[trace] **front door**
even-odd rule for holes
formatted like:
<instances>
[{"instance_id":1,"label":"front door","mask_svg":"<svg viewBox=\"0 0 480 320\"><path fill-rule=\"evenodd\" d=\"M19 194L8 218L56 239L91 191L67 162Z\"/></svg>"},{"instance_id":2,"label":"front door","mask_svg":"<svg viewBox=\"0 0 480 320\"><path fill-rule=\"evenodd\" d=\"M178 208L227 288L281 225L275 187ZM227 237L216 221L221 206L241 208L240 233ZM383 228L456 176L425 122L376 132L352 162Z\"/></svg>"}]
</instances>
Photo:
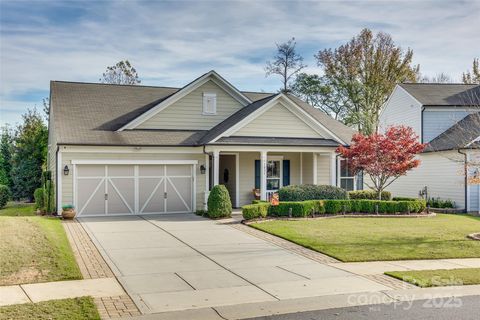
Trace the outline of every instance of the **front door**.
<instances>
[{"instance_id":1,"label":"front door","mask_svg":"<svg viewBox=\"0 0 480 320\"><path fill-rule=\"evenodd\" d=\"M229 193L231 201L234 207L236 203L236 155L220 155L219 164L219 183L225 185Z\"/></svg>"}]
</instances>

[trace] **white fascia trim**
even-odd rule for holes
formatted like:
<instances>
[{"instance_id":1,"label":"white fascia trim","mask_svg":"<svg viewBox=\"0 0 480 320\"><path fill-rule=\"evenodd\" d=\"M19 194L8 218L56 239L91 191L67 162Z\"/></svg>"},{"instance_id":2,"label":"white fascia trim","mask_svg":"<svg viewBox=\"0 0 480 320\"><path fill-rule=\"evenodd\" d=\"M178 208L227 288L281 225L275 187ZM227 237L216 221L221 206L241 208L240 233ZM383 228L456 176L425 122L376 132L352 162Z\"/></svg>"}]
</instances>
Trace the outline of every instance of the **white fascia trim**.
<instances>
[{"instance_id":1,"label":"white fascia trim","mask_svg":"<svg viewBox=\"0 0 480 320\"><path fill-rule=\"evenodd\" d=\"M252 102L248 98L239 91L214 71L212 70L190 84L176 92L168 98L123 126L116 131L122 131L126 129L133 129L142 123L146 121L178 100L187 95L202 85L211 80L218 85L245 106Z\"/></svg>"},{"instance_id":2,"label":"white fascia trim","mask_svg":"<svg viewBox=\"0 0 480 320\"><path fill-rule=\"evenodd\" d=\"M323 133L303 119L295 112L299 112L303 116L310 120L313 123L319 126L322 130L326 132L334 139L339 143L346 144L346 143L334 134L322 124L311 116L295 103L284 94L280 94L274 98L261 107L221 134L208 142L212 143L225 136L229 136L236 132L261 115L267 111L274 106L276 102L282 98L288 103L289 103L292 108L288 108L285 104L281 104L298 117L318 133L321 135Z\"/></svg>"},{"instance_id":3,"label":"white fascia trim","mask_svg":"<svg viewBox=\"0 0 480 320\"><path fill-rule=\"evenodd\" d=\"M116 165L136 165L147 164L145 165L152 164L179 164L194 165L198 164L198 160L98 160L94 159L92 160L72 160L71 163L75 165L89 164Z\"/></svg>"},{"instance_id":4,"label":"white fascia trim","mask_svg":"<svg viewBox=\"0 0 480 320\"><path fill-rule=\"evenodd\" d=\"M61 146L62 152L67 153L96 153L109 154L113 153L132 154L154 154L158 153L187 154L202 154L203 152L202 147L134 147L128 146L124 147L114 146L65 146Z\"/></svg>"}]
</instances>

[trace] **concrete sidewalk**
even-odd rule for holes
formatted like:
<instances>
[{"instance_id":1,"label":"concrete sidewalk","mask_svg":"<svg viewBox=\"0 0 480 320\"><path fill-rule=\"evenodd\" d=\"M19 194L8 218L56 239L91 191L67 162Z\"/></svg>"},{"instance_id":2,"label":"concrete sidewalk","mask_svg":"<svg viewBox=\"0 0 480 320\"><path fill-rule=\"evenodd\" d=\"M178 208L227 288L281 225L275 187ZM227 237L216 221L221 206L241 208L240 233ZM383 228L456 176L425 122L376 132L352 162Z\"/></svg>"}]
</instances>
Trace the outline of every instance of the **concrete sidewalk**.
<instances>
[{"instance_id":1,"label":"concrete sidewalk","mask_svg":"<svg viewBox=\"0 0 480 320\"><path fill-rule=\"evenodd\" d=\"M344 263L340 262L336 263L329 263L328 265L359 275L371 275L382 274L389 271L399 271L422 270L449 269L472 268L480 268L480 258L467 258L463 259L449 259L427 260L412 260L390 261L357 262L349 263Z\"/></svg>"},{"instance_id":2,"label":"concrete sidewalk","mask_svg":"<svg viewBox=\"0 0 480 320\"><path fill-rule=\"evenodd\" d=\"M309 311L368 305L388 304L392 304L400 308L410 305L412 301L423 300L427 300L437 303L444 303L447 308L449 303L461 301L462 297L475 296L480 292L480 285L472 285L470 286L441 287L417 289L397 290L390 290L375 292L360 292L356 293L321 296L262 302L213 307L209 308L194 309L171 312L166 312L140 316L130 318L137 320L175 320L179 319L200 320L228 320L245 319L282 314L286 314Z\"/></svg>"},{"instance_id":3,"label":"concrete sidewalk","mask_svg":"<svg viewBox=\"0 0 480 320\"><path fill-rule=\"evenodd\" d=\"M43 301L61 299L89 296L96 298L115 296L120 296L125 292L115 278L100 278L94 279L63 281L51 282L44 283L26 284L10 286L0 286L0 306L12 305L32 302L34 303Z\"/></svg>"}]
</instances>

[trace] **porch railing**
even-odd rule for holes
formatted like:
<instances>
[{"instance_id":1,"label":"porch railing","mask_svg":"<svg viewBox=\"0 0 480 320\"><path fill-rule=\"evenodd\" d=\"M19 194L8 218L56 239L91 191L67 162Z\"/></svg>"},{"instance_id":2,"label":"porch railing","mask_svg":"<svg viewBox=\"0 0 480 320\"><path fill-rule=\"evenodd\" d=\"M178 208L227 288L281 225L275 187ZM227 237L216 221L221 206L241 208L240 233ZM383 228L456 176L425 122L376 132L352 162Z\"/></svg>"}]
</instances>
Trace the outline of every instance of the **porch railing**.
<instances>
[{"instance_id":1,"label":"porch railing","mask_svg":"<svg viewBox=\"0 0 480 320\"><path fill-rule=\"evenodd\" d=\"M277 193L279 191L273 190L267 190L266 193L266 199L269 203L270 201L273 196L273 194Z\"/></svg>"}]
</instances>

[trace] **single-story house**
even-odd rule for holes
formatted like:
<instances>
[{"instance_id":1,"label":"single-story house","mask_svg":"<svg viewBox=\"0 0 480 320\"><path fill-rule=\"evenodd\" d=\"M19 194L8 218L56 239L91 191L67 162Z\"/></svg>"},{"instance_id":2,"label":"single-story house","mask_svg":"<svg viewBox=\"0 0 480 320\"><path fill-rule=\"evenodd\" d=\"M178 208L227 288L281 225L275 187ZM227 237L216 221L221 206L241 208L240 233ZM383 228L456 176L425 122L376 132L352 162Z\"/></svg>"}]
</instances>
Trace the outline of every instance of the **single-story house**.
<instances>
[{"instance_id":1,"label":"single-story house","mask_svg":"<svg viewBox=\"0 0 480 320\"><path fill-rule=\"evenodd\" d=\"M250 203L254 198L254 189L259 189L260 199L266 199L279 188L291 184L324 184L337 185L352 191L363 184L348 173L344 162L338 158L335 149L340 145L348 145L354 131L291 94L240 91L214 71L209 71L182 88L51 81L49 132L49 167L56 185L56 201L58 211L65 204L75 205L78 216L89 216L192 212L205 208L209 191L214 185L224 184L229 191L234 208Z\"/></svg>"},{"instance_id":2,"label":"single-story house","mask_svg":"<svg viewBox=\"0 0 480 320\"><path fill-rule=\"evenodd\" d=\"M480 85L451 84L406 83L397 85L385 104L380 117L380 126L383 130L392 125L403 125L412 127L422 143L426 143L426 148L419 158L421 162L420 166L407 173L392 184L388 189L396 195L414 197L418 196L421 191L429 197L453 200L458 209L470 212L480 212Z\"/></svg>"}]
</instances>

